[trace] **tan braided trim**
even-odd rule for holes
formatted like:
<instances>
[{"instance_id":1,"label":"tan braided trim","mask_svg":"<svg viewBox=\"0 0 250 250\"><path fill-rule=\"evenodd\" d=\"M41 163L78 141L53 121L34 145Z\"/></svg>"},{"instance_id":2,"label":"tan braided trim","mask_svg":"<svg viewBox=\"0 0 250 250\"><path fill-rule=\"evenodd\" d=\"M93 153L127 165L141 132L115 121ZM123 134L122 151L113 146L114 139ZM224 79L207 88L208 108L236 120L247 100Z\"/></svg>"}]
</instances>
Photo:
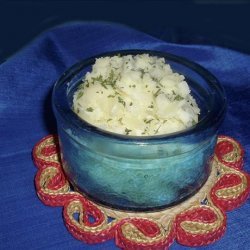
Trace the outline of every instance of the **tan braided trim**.
<instances>
[{"instance_id":1,"label":"tan braided trim","mask_svg":"<svg viewBox=\"0 0 250 250\"><path fill-rule=\"evenodd\" d=\"M40 183L41 188L44 193L51 195L60 194L64 194L69 192L70 191L70 187L68 181L65 182L65 185L58 189L54 190L49 189L48 186L49 181L52 180L55 175L59 173L59 171L57 168L53 167L48 167L41 172Z\"/></svg>"},{"instance_id":2,"label":"tan braided trim","mask_svg":"<svg viewBox=\"0 0 250 250\"><path fill-rule=\"evenodd\" d=\"M245 175L240 171L236 170L238 169L232 168L227 166L221 162L219 160L215 154L214 160L217 162L218 170L222 176L225 174L233 174L239 176L241 180L240 184L232 186L233 187L228 187L217 190L215 194L218 198L227 199L235 199L237 198L247 189L248 185L247 179ZM225 138L221 137L223 138L219 138L217 143L225 141L226 142L230 142L233 146L233 151L229 153L224 155L222 159L226 162L232 163L235 162L239 161L242 156L241 155L241 149L237 142L230 138Z\"/></svg>"},{"instance_id":3,"label":"tan braided trim","mask_svg":"<svg viewBox=\"0 0 250 250\"><path fill-rule=\"evenodd\" d=\"M84 221L83 217L85 212L83 207L80 201L76 200L74 200L70 202L70 203L67 207L67 213L70 218L71 222L75 225L82 230L86 232L90 232L95 233L100 232L109 228L112 228L114 224L115 224L119 221L117 220L113 221L109 223L108 224L108 219L106 215L101 211L102 212L104 216L104 220L98 225L94 227L93 226L89 226L84 223ZM79 220L77 220L72 216L76 213L80 214L79 215Z\"/></svg>"},{"instance_id":4,"label":"tan braided trim","mask_svg":"<svg viewBox=\"0 0 250 250\"><path fill-rule=\"evenodd\" d=\"M232 168L228 167L223 164L219 162L217 162L218 164L218 169L221 173L223 177L224 174L234 174L240 177L241 180L240 184L232 186L232 187L223 188L216 191L216 195L220 198L229 199L234 199L238 197L247 189L248 185L247 179L245 175L242 172Z\"/></svg>"},{"instance_id":5,"label":"tan braided trim","mask_svg":"<svg viewBox=\"0 0 250 250\"><path fill-rule=\"evenodd\" d=\"M208 198L209 205L202 205L194 207L190 208L192 209L201 208L206 208L213 211L215 214L217 218L214 222L210 223L206 222L206 223L195 221L185 221L181 222L181 227L187 232L191 234L205 234L216 231L217 230L223 225L224 217L220 209L219 209L215 206L214 205L210 198Z\"/></svg>"},{"instance_id":6,"label":"tan braided trim","mask_svg":"<svg viewBox=\"0 0 250 250\"><path fill-rule=\"evenodd\" d=\"M223 155L222 159L227 162L232 163L240 160L241 156L240 152L240 148L237 142L231 138L227 137L226 138L220 137L219 137L217 141L217 144L221 142L227 142L229 141L233 146L233 150L231 152L224 155Z\"/></svg>"},{"instance_id":7,"label":"tan braided trim","mask_svg":"<svg viewBox=\"0 0 250 250\"><path fill-rule=\"evenodd\" d=\"M166 239L166 238L169 234L173 225L173 221L169 221L168 224L164 224L164 229L163 227L159 222L158 224L155 220L151 220L147 218L146 219L147 221L151 221L156 224L159 227L160 231L155 237L149 237L142 233L136 226L129 222L124 223L121 228L122 230L123 235L129 240L140 244L144 243L145 244L152 244L161 240Z\"/></svg>"},{"instance_id":8,"label":"tan braided trim","mask_svg":"<svg viewBox=\"0 0 250 250\"><path fill-rule=\"evenodd\" d=\"M48 138L47 139L40 143L36 149L36 150L35 154L42 160L49 162L57 163L61 162L59 160L59 153L56 153L49 156L44 156L46 155L42 154L42 150L47 147L51 146L55 146L56 145L56 141L54 136L53 138L52 136Z\"/></svg>"}]
</instances>

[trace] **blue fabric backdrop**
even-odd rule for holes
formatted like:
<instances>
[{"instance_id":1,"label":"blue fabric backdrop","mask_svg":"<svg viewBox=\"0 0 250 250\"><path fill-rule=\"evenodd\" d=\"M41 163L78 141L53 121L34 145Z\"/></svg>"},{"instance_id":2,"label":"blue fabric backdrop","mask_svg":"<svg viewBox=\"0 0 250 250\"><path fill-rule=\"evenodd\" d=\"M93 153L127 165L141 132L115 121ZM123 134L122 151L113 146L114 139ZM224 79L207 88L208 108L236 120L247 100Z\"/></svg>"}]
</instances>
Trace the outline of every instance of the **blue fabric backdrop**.
<instances>
[{"instance_id":1,"label":"blue fabric backdrop","mask_svg":"<svg viewBox=\"0 0 250 250\"><path fill-rule=\"evenodd\" d=\"M153 49L160 50L186 57L202 65L214 74L225 88L229 105L226 118L219 133L232 136L241 142L246 151L245 164L245 170L250 172L249 162L250 138L249 128L250 116L249 110L250 96L250 56L227 49L211 46L199 46L170 44L124 26L109 23L89 22L87 23L73 23L54 28L42 34L18 53L0 66L0 156L0 249L116 249L113 241L95 245L87 245L75 239L67 232L62 219L62 208L45 207L36 196L33 179L37 170L32 161L31 152L33 145L44 136L56 131L55 122L51 107L51 90L54 83L64 70L79 60L87 57L107 51L121 49ZM214 244L198 249L232 249L250 249L250 201L248 200L242 207L228 214L227 218L228 226L225 236L219 241ZM190 249L174 243L171 249Z\"/></svg>"}]
</instances>

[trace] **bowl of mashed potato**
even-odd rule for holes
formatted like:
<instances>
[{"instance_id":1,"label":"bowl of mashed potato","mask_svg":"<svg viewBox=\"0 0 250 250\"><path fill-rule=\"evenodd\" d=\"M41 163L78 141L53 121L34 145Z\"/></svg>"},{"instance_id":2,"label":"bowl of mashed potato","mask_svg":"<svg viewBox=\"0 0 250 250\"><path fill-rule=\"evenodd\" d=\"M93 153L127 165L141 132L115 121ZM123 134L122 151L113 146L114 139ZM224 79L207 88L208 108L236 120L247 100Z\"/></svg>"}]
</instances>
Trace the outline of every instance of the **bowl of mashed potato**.
<instances>
[{"instance_id":1,"label":"bowl of mashed potato","mask_svg":"<svg viewBox=\"0 0 250 250\"><path fill-rule=\"evenodd\" d=\"M209 72L199 65L184 58L166 52L143 50L124 50L106 53L86 59L74 65L64 73L54 86L53 95L53 107L56 118L63 166L66 175L73 186L96 203L122 210L145 211L159 210L179 203L196 193L206 181L211 170L211 164L219 126L223 120L226 108L226 101L223 89L216 78Z\"/></svg>"}]
</instances>

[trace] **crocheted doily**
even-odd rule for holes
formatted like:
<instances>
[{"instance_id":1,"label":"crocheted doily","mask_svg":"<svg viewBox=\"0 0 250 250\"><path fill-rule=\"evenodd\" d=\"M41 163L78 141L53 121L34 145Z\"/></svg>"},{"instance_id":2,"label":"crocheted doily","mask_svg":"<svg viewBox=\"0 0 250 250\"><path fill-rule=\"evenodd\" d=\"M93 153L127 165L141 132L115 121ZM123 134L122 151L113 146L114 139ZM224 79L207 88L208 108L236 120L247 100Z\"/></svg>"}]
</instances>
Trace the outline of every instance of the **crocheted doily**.
<instances>
[{"instance_id":1,"label":"crocheted doily","mask_svg":"<svg viewBox=\"0 0 250 250\"><path fill-rule=\"evenodd\" d=\"M72 190L62 170L60 159L58 139L56 135L49 135L37 143L33 150L33 156L35 165L39 168L35 178L35 183L38 196L45 205L52 206L63 206L63 217L67 228L74 237L86 243L98 243L115 238L115 244L122 249L167 249L175 240L180 244L187 246L200 246L212 243L220 238L225 231L226 225L226 219L225 212L232 210L243 204L248 197L250 189L250 176L242 170L244 153L240 144L232 138L225 136L219 136L214 154L211 173L207 181L201 189L194 196L183 202L173 207L155 212L131 212L116 210L112 208L100 206L92 201L82 194Z\"/></svg>"}]
</instances>

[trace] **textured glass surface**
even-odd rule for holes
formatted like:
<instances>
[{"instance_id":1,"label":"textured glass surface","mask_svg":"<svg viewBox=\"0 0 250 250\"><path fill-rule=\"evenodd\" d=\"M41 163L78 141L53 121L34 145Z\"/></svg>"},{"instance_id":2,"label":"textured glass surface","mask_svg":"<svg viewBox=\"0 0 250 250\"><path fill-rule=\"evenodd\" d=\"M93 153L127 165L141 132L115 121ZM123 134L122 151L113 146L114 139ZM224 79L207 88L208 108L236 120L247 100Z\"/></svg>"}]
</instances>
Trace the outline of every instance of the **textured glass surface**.
<instances>
[{"instance_id":1,"label":"textured glass surface","mask_svg":"<svg viewBox=\"0 0 250 250\"><path fill-rule=\"evenodd\" d=\"M90 70L90 65L94 63L96 57L88 59L75 65L64 74L55 85L53 93L53 106L57 121L63 163L65 172L72 184L78 189L97 202L117 208L129 210L153 210L173 205L195 193L205 183L210 171L210 163L216 141L218 128L224 116L226 106L226 102L223 90L214 76L198 65L185 59L170 54L153 51L143 51L134 50L107 53L102 55L147 53L153 55L164 57L174 70L184 75L201 110L200 122L189 129L173 134L148 137L135 137L120 135L103 131L83 121L71 111L73 94L85 73Z\"/></svg>"}]
</instances>

